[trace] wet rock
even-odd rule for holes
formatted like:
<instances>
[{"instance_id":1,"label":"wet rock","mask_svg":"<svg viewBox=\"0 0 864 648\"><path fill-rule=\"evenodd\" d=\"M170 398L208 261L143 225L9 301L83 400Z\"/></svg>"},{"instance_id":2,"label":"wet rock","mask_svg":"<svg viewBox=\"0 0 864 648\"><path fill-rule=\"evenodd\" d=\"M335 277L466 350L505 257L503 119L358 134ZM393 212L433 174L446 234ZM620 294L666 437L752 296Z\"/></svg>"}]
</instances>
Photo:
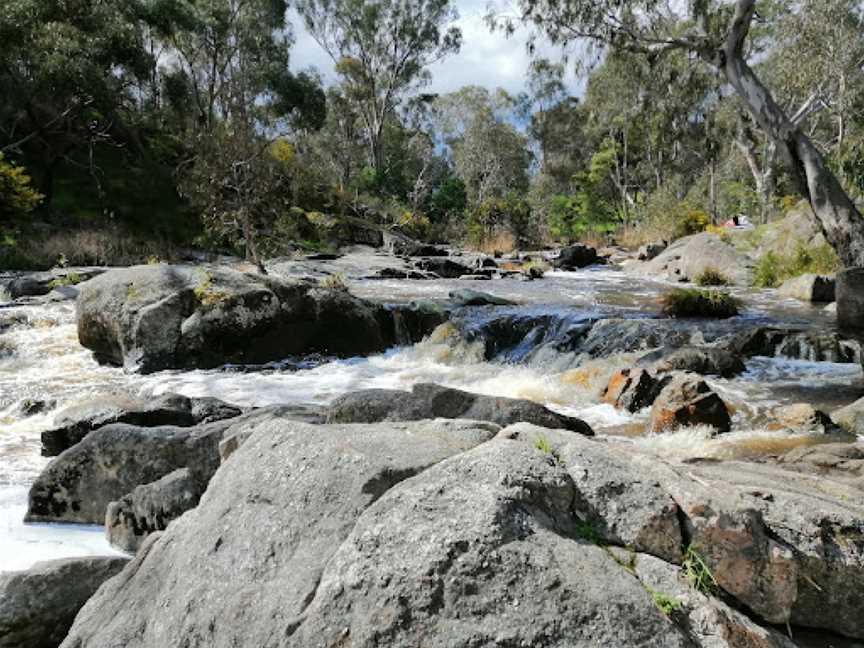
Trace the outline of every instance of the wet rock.
<instances>
[{"instance_id":1,"label":"wet rock","mask_svg":"<svg viewBox=\"0 0 864 648\"><path fill-rule=\"evenodd\" d=\"M859 435L864 437L864 397L850 404L831 413L831 420L847 432Z\"/></svg>"},{"instance_id":2,"label":"wet rock","mask_svg":"<svg viewBox=\"0 0 864 648\"><path fill-rule=\"evenodd\" d=\"M377 271L374 275L366 277L368 279L398 279L427 280L434 279L435 275L431 273L423 272L406 268L401 268L387 267Z\"/></svg>"},{"instance_id":3,"label":"wet rock","mask_svg":"<svg viewBox=\"0 0 864 648\"><path fill-rule=\"evenodd\" d=\"M93 595L104 582L119 572L127 562L128 558L114 557L94 557L64 559L42 562L25 571L0 573L0 648L55 648L62 642L80 609Z\"/></svg>"},{"instance_id":4,"label":"wet rock","mask_svg":"<svg viewBox=\"0 0 864 648\"><path fill-rule=\"evenodd\" d=\"M105 272L105 268L63 268L49 271L26 274L19 276L7 281L3 287L9 298L14 300L23 297L33 297L44 296L61 287L71 286L85 281Z\"/></svg>"},{"instance_id":5,"label":"wet rock","mask_svg":"<svg viewBox=\"0 0 864 648\"><path fill-rule=\"evenodd\" d=\"M457 279L464 281L487 281L491 280L491 275L487 274L471 274L467 275L462 275Z\"/></svg>"},{"instance_id":6,"label":"wet rock","mask_svg":"<svg viewBox=\"0 0 864 648\"><path fill-rule=\"evenodd\" d=\"M108 503L119 499L140 485L151 483L178 469L187 467L202 485L206 484L219 465L218 446L224 432L236 418L190 428L164 426L147 428L121 424L106 425L90 433L79 443L54 458L38 477L30 489L27 516L27 521L58 521L103 524Z\"/></svg>"},{"instance_id":7,"label":"wet rock","mask_svg":"<svg viewBox=\"0 0 864 648\"><path fill-rule=\"evenodd\" d=\"M634 413L652 404L669 379L659 379L647 370L643 369L623 369L614 373L602 395L603 401L619 409L624 409Z\"/></svg>"},{"instance_id":8,"label":"wet rock","mask_svg":"<svg viewBox=\"0 0 864 648\"><path fill-rule=\"evenodd\" d=\"M384 350L393 344L393 323L385 307L356 298L344 291L319 289L307 282L281 280L273 277L249 274L221 267L159 265L113 270L83 285L77 304L79 341L101 362L124 366L127 370L145 373L168 368L214 367L224 364L257 364L303 354L320 353L338 356L364 355Z\"/></svg>"},{"instance_id":9,"label":"wet rock","mask_svg":"<svg viewBox=\"0 0 864 648\"><path fill-rule=\"evenodd\" d=\"M833 277L811 274L805 274L785 281L778 289L779 294L786 297L808 302L826 303L835 301L835 281Z\"/></svg>"},{"instance_id":10,"label":"wet rock","mask_svg":"<svg viewBox=\"0 0 864 648\"><path fill-rule=\"evenodd\" d=\"M537 403L527 400L481 395L432 384L418 384L409 392L396 390L372 389L350 393L338 398L330 405L327 415L327 423L372 423L380 421L410 421L436 418L487 421L500 425L522 422L534 423L543 427L568 430L592 437L594 432L584 421L556 413Z\"/></svg>"},{"instance_id":11,"label":"wet rock","mask_svg":"<svg viewBox=\"0 0 864 648\"><path fill-rule=\"evenodd\" d=\"M53 409L57 406L57 401L53 399L43 400L25 399L19 403L17 408L18 414L22 417L29 417L44 413Z\"/></svg>"},{"instance_id":12,"label":"wet rock","mask_svg":"<svg viewBox=\"0 0 864 648\"><path fill-rule=\"evenodd\" d=\"M832 421L829 415L807 403L798 403L777 408L772 413L773 419L783 427L800 432L815 432L827 434L834 434L842 432L841 428Z\"/></svg>"},{"instance_id":13,"label":"wet rock","mask_svg":"<svg viewBox=\"0 0 864 648\"><path fill-rule=\"evenodd\" d=\"M528 424L521 423L504 428L497 436L521 441L535 447L542 440L571 477L576 489L573 507L584 528L590 529L600 542L629 547L635 550L652 554L673 563L681 563L683 541L675 502L661 486L656 477L634 464L623 449L594 440L549 430Z\"/></svg>"},{"instance_id":14,"label":"wet rock","mask_svg":"<svg viewBox=\"0 0 864 648\"><path fill-rule=\"evenodd\" d=\"M475 265L478 269L485 270L498 268L498 263L491 257L486 256L484 257L480 257L476 260Z\"/></svg>"},{"instance_id":15,"label":"wet rock","mask_svg":"<svg viewBox=\"0 0 864 648\"><path fill-rule=\"evenodd\" d=\"M122 423L143 427L153 427L166 425L184 427L231 418L242 414L241 409L214 398L192 398L170 393L149 399L120 395L109 395L93 399L87 402L64 409L57 414L54 421L56 427L41 434L43 456L55 456L79 442L91 432L107 424Z\"/></svg>"},{"instance_id":16,"label":"wet rock","mask_svg":"<svg viewBox=\"0 0 864 648\"><path fill-rule=\"evenodd\" d=\"M424 271L433 273L439 277L446 278L457 279L464 275L472 275L472 269L465 265L452 260L448 258L437 257L420 259L414 262L415 268Z\"/></svg>"},{"instance_id":17,"label":"wet rock","mask_svg":"<svg viewBox=\"0 0 864 648\"><path fill-rule=\"evenodd\" d=\"M858 340L844 337L835 332L817 331L805 331L787 328L767 327L756 327L730 335L721 346L733 353L740 354L746 357L754 356L781 357L806 360L814 362L861 363L863 358L861 344Z\"/></svg>"},{"instance_id":18,"label":"wet rock","mask_svg":"<svg viewBox=\"0 0 864 648\"><path fill-rule=\"evenodd\" d=\"M166 529L169 523L196 506L203 492L202 484L192 474L188 468L183 468L174 471L151 483L136 487L132 492L109 504L106 510L105 523L107 537L111 544L121 550L130 553L136 553L149 534Z\"/></svg>"},{"instance_id":19,"label":"wet rock","mask_svg":"<svg viewBox=\"0 0 864 648\"><path fill-rule=\"evenodd\" d=\"M673 349L664 348L641 357L637 364L641 366L651 367L656 373L666 373L676 371L686 371L703 375L716 375L727 378L731 378L744 372L746 368L741 358L734 354L730 353L728 349L703 346L685 346Z\"/></svg>"},{"instance_id":20,"label":"wet rock","mask_svg":"<svg viewBox=\"0 0 864 648\"><path fill-rule=\"evenodd\" d=\"M516 305L513 301L484 292L467 289L455 291L449 292L449 298L456 306L501 306Z\"/></svg>"},{"instance_id":21,"label":"wet rock","mask_svg":"<svg viewBox=\"0 0 864 648\"><path fill-rule=\"evenodd\" d=\"M406 305L392 306L389 311L394 325L394 340L396 344L403 345L415 344L429 335L439 326L448 321L450 312L447 308L438 303L430 301L416 301Z\"/></svg>"},{"instance_id":22,"label":"wet rock","mask_svg":"<svg viewBox=\"0 0 864 648\"><path fill-rule=\"evenodd\" d=\"M668 244L664 241L646 244L640 247L637 253L638 260L643 261L649 261L655 258L668 248Z\"/></svg>"},{"instance_id":23,"label":"wet rock","mask_svg":"<svg viewBox=\"0 0 864 648\"><path fill-rule=\"evenodd\" d=\"M359 516L393 486L446 458L489 440L497 429L462 421L440 421L397 424L313 426L275 416L258 428L218 471L200 505L148 539L121 579L112 580L84 607L63 646L67 648L123 647L151 648L201 640L208 646L315 646L292 638L304 613L315 597L332 556L351 533ZM398 546L415 551L405 535ZM382 606L385 599L368 599Z\"/></svg>"},{"instance_id":24,"label":"wet rock","mask_svg":"<svg viewBox=\"0 0 864 648\"><path fill-rule=\"evenodd\" d=\"M731 428L731 419L725 403L707 384L696 375L683 373L674 375L670 381L663 387L653 405L651 413L650 430L655 433L674 430L683 426L706 425L713 427L719 432L728 432Z\"/></svg>"},{"instance_id":25,"label":"wet rock","mask_svg":"<svg viewBox=\"0 0 864 648\"><path fill-rule=\"evenodd\" d=\"M557 257L552 262L555 269L570 270L583 268L598 263L600 260L595 248L581 244L576 244L562 249Z\"/></svg>"},{"instance_id":26,"label":"wet rock","mask_svg":"<svg viewBox=\"0 0 864 648\"><path fill-rule=\"evenodd\" d=\"M687 281L692 282L707 269L721 270L734 285L750 286L752 261L738 250L711 233L700 233L678 239L654 259L633 267L632 271L637 272L641 275L652 275L675 281Z\"/></svg>"}]
</instances>

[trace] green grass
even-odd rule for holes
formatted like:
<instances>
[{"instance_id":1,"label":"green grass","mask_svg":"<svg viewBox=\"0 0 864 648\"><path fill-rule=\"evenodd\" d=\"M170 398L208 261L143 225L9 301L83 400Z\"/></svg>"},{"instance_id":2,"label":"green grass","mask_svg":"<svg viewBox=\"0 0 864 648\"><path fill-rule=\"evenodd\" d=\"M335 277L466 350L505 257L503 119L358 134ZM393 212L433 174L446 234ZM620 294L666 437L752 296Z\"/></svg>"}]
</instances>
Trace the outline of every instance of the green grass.
<instances>
[{"instance_id":1,"label":"green grass","mask_svg":"<svg viewBox=\"0 0 864 648\"><path fill-rule=\"evenodd\" d=\"M777 287L787 280L807 273L822 274L832 274L839 268L839 260L831 245L825 244L816 246L809 246L799 245L795 252L789 255L781 255L770 251L761 256L754 267L753 286L766 288Z\"/></svg>"},{"instance_id":2,"label":"green grass","mask_svg":"<svg viewBox=\"0 0 864 648\"><path fill-rule=\"evenodd\" d=\"M322 278L318 282L318 286L323 289L342 292L348 292L349 290L348 284L346 283L344 275L340 273L336 273Z\"/></svg>"},{"instance_id":3,"label":"green grass","mask_svg":"<svg viewBox=\"0 0 864 648\"><path fill-rule=\"evenodd\" d=\"M661 301L664 315L675 318L696 317L727 318L735 316L739 313L740 302L728 292L717 290L708 290L692 288L677 288L664 295Z\"/></svg>"},{"instance_id":4,"label":"green grass","mask_svg":"<svg viewBox=\"0 0 864 648\"><path fill-rule=\"evenodd\" d=\"M700 592L706 595L710 595L716 592L719 586L713 574L703 558L694 546L691 544L685 548L682 568L684 575L691 587Z\"/></svg>"},{"instance_id":5,"label":"green grass","mask_svg":"<svg viewBox=\"0 0 864 648\"><path fill-rule=\"evenodd\" d=\"M729 278L716 268L711 266L708 266L694 278L694 283L699 286L703 287L710 286L727 286L731 284Z\"/></svg>"},{"instance_id":6,"label":"green grass","mask_svg":"<svg viewBox=\"0 0 864 648\"><path fill-rule=\"evenodd\" d=\"M646 585L645 587L652 599L655 605L664 615L669 616L677 610L681 608L683 604L681 601L667 594L656 591Z\"/></svg>"},{"instance_id":7,"label":"green grass","mask_svg":"<svg viewBox=\"0 0 864 648\"><path fill-rule=\"evenodd\" d=\"M78 273L74 272L70 272L51 281L48 285L51 289L68 286L73 286L81 283L82 279Z\"/></svg>"}]
</instances>

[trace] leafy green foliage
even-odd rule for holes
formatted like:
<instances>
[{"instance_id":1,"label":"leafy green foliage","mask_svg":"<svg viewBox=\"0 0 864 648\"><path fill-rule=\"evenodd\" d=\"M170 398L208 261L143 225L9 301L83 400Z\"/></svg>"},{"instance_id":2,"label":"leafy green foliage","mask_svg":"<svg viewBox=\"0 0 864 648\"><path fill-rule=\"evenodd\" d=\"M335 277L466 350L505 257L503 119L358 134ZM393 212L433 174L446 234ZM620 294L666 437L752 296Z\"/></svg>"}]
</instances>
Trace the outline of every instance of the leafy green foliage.
<instances>
[{"instance_id":1,"label":"leafy green foliage","mask_svg":"<svg viewBox=\"0 0 864 648\"><path fill-rule=\"evenodd\" d=\"M469 241L476 246L481 247L487 241L492 239L502 230L510 233L519 242L530 241L531 209L527 201L514 192L510 192L502 198L489 198L478 205L470 212L467 220Z\"/></svg>"},{"instance_id":2,"label":"leafy green foliage","mask_svg":"<svg viewBox=\"0 0 864 648\"><path fill-rule=\"evenodd\" d=\"M678 238L698 233L704 231L711 221L707 213L701 210L685 208L681 210L677 216L675 224L674 236Z\"/></svg>"},{"instance_id":3,"label":"leafy green foliage","mask_svg":"<svg viewBox=\"0 0 864 648\"><path fill-rule=\"evenodd\" d=\"M4 220L30 212L42 201L43 196L31 187L31 178L23 167L15 165L7 161L2 153L0 153L0 215Z\"/></svg>"},{"instance_id":4,"label":"leafy green foliage","mask_svg":"<svg viewBox=\"0 0 864 648\"><path fill-rule=\"evenodd\" d=\"M740 302L726 291L689 288L676 288L664 295L662 301L663 312L666 316L676 318L695 317L728 318L738 315Z\"/></svg>"},{"instance_id":5,"label":"leafy green foliage","mask_svg":"<svg viewBox=\"0 0 864 648\"><path fill-rule=\"evenodd\" d=\"M782 255L772 251L768 251L759 258L754 267L753 280L754 286L768 288L777 287L787 280L807 273L822 274L830 274L836 272L840 266L838 257L832 248L826 244L814 246L799 245L793 254L787 255Z\"/></svg>"}]
</instances>

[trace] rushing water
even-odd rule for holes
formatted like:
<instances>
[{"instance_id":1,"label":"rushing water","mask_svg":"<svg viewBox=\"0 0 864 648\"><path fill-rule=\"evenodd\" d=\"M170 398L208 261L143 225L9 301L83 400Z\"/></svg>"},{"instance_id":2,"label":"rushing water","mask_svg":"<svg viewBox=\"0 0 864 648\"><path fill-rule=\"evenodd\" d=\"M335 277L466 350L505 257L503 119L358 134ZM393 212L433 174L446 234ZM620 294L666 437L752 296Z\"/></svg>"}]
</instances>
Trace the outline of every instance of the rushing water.
<instances>
[{"instance_id":1,"label":"rushing water","mask_svg":"<svg viewBox=\"0 0 864 648\"><path fill-rule=\"evenodd\" d=\"M129 375L118 369L99 366L77 342L73 303L7 307L0 312L0 571L25 568L39 559L110 552L100 528L71 525L23 525L27 488L48 461L40 456L39 433L52 425L53 411L110 392L146 395L175 392L190 396L213 396L238 405L308 404L321 405L348 391L373 387L407 389L420 382L433 382L486 394L533 399L563 413L583 418L599 432L668 456L737 457L772 452L798 444L818 442L818 437L776 432L766 426L768 412L781 403L810 402L830 410L864 395L864 378L858 365L809 362L757 357L748 362L748 372L734 380L709 380L735 411L733 433L713 440L709 430L699 428L648 438L643 433L648 413L625 414L599 402L599 393L614 370L632 365L639 354L621 354L608 358L572 364L487 361L482 342L466 340L455 326L444 325L422 343L371 357L271 367L253 372L232 370L168 371L147 376ZM399 302L417 299L445 299L451 290L469 287L485 290L520 303L519 311L563 313L572 318L653 316L658 310L658 297L669 285L641 279L608 268L569 273L554 272L541 281L526 283L508 279L469 285L461 281L364 281L351 285L353 293L378 301ZM830 327L830 316L818 309L794 302L780 302L768 291L739 291L748 308L741 320L782 322L822 329ZM55 410L27 417L20 411L25 401L57 401Z\"/></svg>"}]
</instances>

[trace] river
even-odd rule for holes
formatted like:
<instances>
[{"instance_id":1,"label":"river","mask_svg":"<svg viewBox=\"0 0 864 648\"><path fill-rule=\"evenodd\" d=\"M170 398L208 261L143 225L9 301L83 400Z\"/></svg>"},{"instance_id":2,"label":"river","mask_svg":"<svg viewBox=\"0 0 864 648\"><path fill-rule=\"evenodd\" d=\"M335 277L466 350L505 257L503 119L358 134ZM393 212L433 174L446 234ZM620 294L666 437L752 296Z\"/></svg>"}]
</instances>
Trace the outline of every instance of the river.
<instances>
[{"instance_id":1,"label":"river","mask_svg":"<svg viewBox=\"0 0 864 648\"><path fill-rule=\"evenodd\" d=\"M77 341L74 302L41 305L3 305L0 316L0 571L23 569L42 559L112 552L99 526L23 524L28 487L49 460L40 456L39 434L52 426L54 411L111 392L146 395L175 392L190 396L213 396L244 407L283 404L323 405L349 391L373 387L407 389L420 382L432 382L486 394L532 399L560 412L584 418L598 433L666 455L736 457L776 452L790 446L822 441L818 436L773 431L766 426L766 414L781 403L808 402L829 411L864 396L864 378L860 365L760 357L749 359L746 373L736 378L708 380L734 411L733 432L713 439L708 429L696 428L671 434L647 436L643 432L648 413L624 413L600 402L599 393L614 369L630 366L643 351L586 362L516 354L487 360L481 342L466 339L457 326L445 325L421 343L370 357L339 360L313 359L242 370L232 367L206 371L167 371L145 376L125 374L121 369L99 366ZM514 312L552 313L559 318L612 317L647 317L657 315L659 297L670 285L606 268L594 268L576 272L553 272L541 281L525 282L505 279L475 284L454 280L417 281L403 280L349 282L354 294L386 303L418 299L444 300L452 289L478 288L519 303ZM737 321L742 326L757 322L789 324L823 331L832 328L832 316L819 308L778 298L773 291L735 290L746 306ZM25 417L21 405L35 401L57 401L55 410ZM489 308L478 310L478 317L488 316Z\"/></svg>"}]
</instances>

